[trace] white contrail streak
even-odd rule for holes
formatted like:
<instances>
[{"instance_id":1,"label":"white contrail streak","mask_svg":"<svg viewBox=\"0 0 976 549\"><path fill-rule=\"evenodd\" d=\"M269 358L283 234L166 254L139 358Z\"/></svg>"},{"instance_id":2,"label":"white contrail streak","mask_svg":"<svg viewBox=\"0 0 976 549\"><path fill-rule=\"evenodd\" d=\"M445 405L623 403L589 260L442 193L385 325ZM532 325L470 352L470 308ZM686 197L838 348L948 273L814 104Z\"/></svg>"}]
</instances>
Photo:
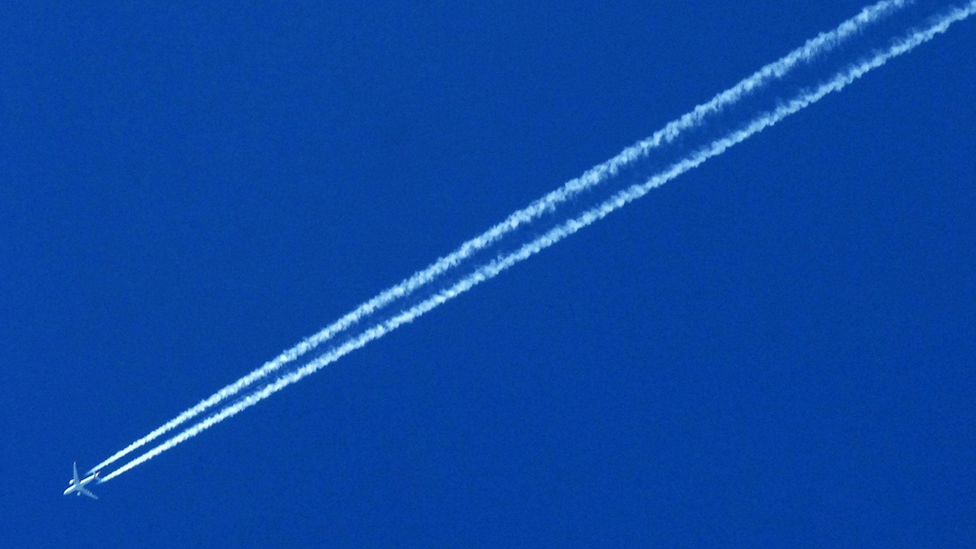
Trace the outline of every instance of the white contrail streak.
<instances>
[{"instance_id":1,"label":"white contrail streak","mask_svg":"<svg viewBox=\"0 0 976 549\"><path fill-rule=\"evenodd\" d=\"M477 252L491 246L507 234L551 211L558 205L614 176L623 168L645 157L650 151L664 143L670 143L683 132L699 125L710 115L716 114L775 79L782 78L799 64L827 52L875 22L910 4L915 0L884 0L866 8L830 31L821 33L785 56L763 68L672 122L646 139L626 149L611 159L595 167L518 211L480 235L462 244L458 249L396 285L385 290L328 326L237 381L223 388L90 469L89 473L102 469L255 383L357 323L365 317L410 294L415 290L432 282Z\"/></svg>"},{"instance_id":2,"label":"white contrail streak","mask_svg":"<svg viewBox=\"0 0 976 549\"><path fill-rule=\"evenodd\" d=\"M976 13L976 0L972 0L966 7L954 9L924 29L916 31L866 60L851 66L811 91L806 91L772 111L763 114L745 126L680 161L645 182L622 191L603 203L552 229L542 236L506 256L501 257L478 269L452 286L387 320L368 329L355 338L221 410L126 464L102 479L106 482L195 436L212 426L254 405L284 388L300 380L403 325L408 323L479 284L496 276L510 267L547 248L675 178L789 116L815 103L827 95L841 90L870 71L930 40L948 29L951 24L967 18Z\"/></svg>"}]
</instances>

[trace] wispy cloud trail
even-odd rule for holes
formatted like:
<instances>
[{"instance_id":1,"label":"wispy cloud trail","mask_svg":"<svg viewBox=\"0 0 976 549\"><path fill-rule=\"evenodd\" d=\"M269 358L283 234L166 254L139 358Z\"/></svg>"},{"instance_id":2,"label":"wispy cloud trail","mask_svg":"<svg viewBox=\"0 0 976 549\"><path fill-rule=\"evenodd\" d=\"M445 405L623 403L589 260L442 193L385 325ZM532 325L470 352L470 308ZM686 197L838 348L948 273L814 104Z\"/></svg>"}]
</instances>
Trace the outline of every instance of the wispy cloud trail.
<instances>
[{"instance_id":1,"label":"wispy cloud trail","mask_svg":"<svg viewBox=\"0 0 976 549\"><path fill-rule=\"evenodd\" d=\"M785 76L797 66L831 50L874 23L912 3L915 0L884 0L865 8L833 29L819 34L785 56L771 63L657 131L652 136L625 149L611 159L592 168L583 174L512 214L482 234L464 243L454 251L394 286L390 287L317 333L307 338L232 384L228 385L90 469L89 473L102 469L247 388L356 324L366 317L438 279L443 274L457 267L474 254L493 245L509 233L555 209L560 204L616 175L622 169L646 157L650 151L675 139L684 132L700 125L710 116L719 113L770 82Z\"/></svg>"},{"instance_id":2,"label":"wispy cloud trail","mask_svg":"<svg viewBox=\"0 0 976 549\"><path fill-rule=\"evenodd\" d=\"M814 89L803 92L774 110L762 114L743 127L715 141L646 181L618 193L608 200L561 224L516 251L488 263L453 285L391 318L370 328L351 340L226 407L133 460L103 478L101 482L107 482L251 406L373 341L406 324L522 261L551 246L677 177L793 114L815 103L827 95L841 90L870 71L945 32L952 24L976 14L976 0L972 0L964 7L956 8L934 21L926 28L915 31L867 59L845 69Z\"/></svg>"}]
</instances>

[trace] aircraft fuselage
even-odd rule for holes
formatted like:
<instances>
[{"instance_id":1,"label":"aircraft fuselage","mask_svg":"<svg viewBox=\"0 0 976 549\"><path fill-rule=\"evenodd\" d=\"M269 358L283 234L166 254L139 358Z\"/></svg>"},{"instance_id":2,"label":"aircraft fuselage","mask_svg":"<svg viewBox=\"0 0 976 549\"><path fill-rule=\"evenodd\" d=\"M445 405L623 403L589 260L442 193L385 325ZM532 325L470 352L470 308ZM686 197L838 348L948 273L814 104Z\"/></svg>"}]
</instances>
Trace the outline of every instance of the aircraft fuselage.
<instances>
[{"instance_id":1,"label":"aircraft fuselage","mask_svg":"<svg viewBox=\"0 0 976 549\"><path fill-rule=\"evenodd\" d=\"M78 476L77 465L76 462L73 466L73 478L69 480L69 487L64 491L64 495L69 495L73 493L78 496L85 495L93 499L98 499L96 495L86 488L87 485L95 483L99 479L100 472L96 472L82 479Z\"/></svg>"},{"instance_id":2,"label":"aircraft fuselage","mask_svg":"<svg viewBox=\"0 0 976 549\"><path fill-rule=\"evenodd\" d=\"M96 473L84 478L80 480L78 484L75 484L74 479L69 479L69 487L64 491L64 495L68 495L74 493L79 496L82 495L79 486L84 487L96 481L98 477L98 473Z\"/></svg>"}]
</instances>

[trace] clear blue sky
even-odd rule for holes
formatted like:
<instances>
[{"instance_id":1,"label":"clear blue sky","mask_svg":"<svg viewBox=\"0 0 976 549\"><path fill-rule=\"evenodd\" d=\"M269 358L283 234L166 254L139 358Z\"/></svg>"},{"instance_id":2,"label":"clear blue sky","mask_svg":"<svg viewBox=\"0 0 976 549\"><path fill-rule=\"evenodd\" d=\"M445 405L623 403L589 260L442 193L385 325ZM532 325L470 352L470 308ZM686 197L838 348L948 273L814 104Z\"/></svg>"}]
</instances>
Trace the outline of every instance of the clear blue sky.
<instances>
[{"instance_id":1,"label":"clear blue sky","mask_svg":"<svg viewBox=\"0 0 976 549\"><path fill-rule=\"evenodd\" d=\"M0 460L5 476L0 547L619 547L972 546L976 539L976 134L976 23L972 20L483 286L181 446L103 486L98 502L62 497L73 459L88 467L519 208L864 7L859 1L781 2L406 2L215 2L204 4L7 2L0 12Z\"/></svg>"}]
</instances>

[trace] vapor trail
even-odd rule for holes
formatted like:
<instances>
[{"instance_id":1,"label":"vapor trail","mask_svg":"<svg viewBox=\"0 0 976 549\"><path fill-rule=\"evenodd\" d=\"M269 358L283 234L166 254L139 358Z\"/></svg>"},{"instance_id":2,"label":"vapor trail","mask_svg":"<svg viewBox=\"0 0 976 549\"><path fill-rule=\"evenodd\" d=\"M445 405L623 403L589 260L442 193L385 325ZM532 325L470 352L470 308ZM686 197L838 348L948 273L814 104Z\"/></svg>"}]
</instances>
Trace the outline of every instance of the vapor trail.
<instances>
[{"instance_id":1,"label":"vapor trail","mask_svg":"<svg viewBox=\"0 0 976 549\"><path fill-rule=\"evenodd\" d=\"M697 167L709 159L722 154L728 149L789 116L815 103L830 93L839 91L872 70L945 32L951 24L965 19L976 13L976 0L972 0L966 7L956 8L936 20L927 28L913 32L872 57L849 67L811 91L804 92L772 111L764 113L742 128L731 133L671 166L642 184L633 186L618 193L605 202L558 226L516 251L482 266L455 284L393 317L368 329L355 338L230 405L124 465L101 480L106 482L199 434L214 425L254 405L284 388L304 378L403 325L408 323L479 284L496 276L510 267L553 245L682 174Z\"/></svg>"},{"instance_id":2,"label":"vapor trail","mask_svg":"<svg viewBox=\"0 0 976 549\"><path fill-rule=\"evenodd\" d=\"M394 286L390 287L317 333L307 338L237 381L223 388L90 469L89 473L102 469L248 387L354 325L364 318L432 282L477 252L491 246L507 234L555 209L558 205L614 176L623 168L643 158L653 149L678 137L682 132L700 125L708 116L716 114L772 81L784 77L799 64L829 51L872 24L912 3L915 0L884 0L868 7L830 31L823 32L778 60L765 66L748 77L655 132L652 136L625 149L609 160L592 168L583 174L518 211L480 235L462 244L459 248Z\"/></svg>"}]
</instances>

